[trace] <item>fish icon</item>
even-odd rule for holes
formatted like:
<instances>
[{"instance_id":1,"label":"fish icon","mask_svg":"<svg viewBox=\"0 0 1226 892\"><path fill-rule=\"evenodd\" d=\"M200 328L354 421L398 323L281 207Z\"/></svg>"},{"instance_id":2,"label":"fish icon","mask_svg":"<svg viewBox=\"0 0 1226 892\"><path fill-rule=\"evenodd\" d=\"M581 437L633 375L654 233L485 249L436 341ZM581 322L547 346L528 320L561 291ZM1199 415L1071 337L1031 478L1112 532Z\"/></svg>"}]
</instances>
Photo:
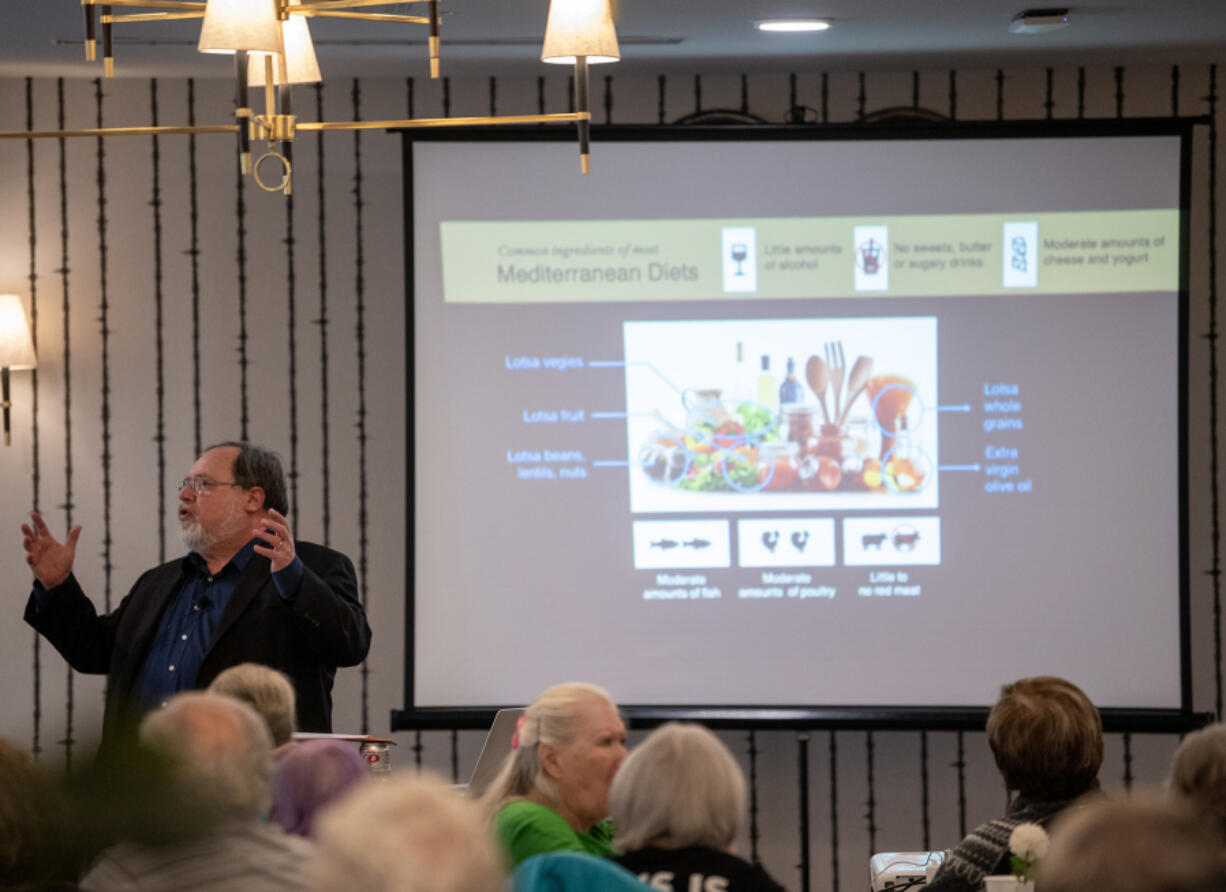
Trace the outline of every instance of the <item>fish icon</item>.
<instances>
[{"instance_id":1,"label":"fish icon","mask_svg":"<svg viewBox=\"0 0 1226 892\"><path fill-rule=\"evenodd\" d=\"M695 549L703 549L708 547L711 545L710 541L696 537L695 539L682 543L684 547L687 547Z\"/></svg>"},{"instance_id":2,"label":"fish icon","mask_svg":"<svg viewBox=\"0 0 1226 892\"><path fill-rule=\"evenodd\" d=\"M677 541L669 539L661 539L656 541L651 542L651 547L655 548L659 548L663 550L667 550L675 548L680 544Z\"/></svg>"}]
</instances>

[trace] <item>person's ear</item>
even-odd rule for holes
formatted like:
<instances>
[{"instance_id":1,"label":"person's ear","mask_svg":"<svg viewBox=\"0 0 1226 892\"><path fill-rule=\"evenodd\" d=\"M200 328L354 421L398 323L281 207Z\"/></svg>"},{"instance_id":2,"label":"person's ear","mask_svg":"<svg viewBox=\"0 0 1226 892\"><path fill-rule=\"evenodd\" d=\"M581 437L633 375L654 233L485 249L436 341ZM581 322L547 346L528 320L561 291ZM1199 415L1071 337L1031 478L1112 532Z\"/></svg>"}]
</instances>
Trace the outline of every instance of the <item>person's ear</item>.
<instances>
[{"instance_id":1,"label":"person's ear","mask_svg":"<svg viewBox=\"0 0 1226 892\"><path fill-rule=\"evenodd\" d=\"M547 777L551 779L557 779L561 773L558 757L558 751L554 746L544 743L538 743L537 748L538 758Z\"/></svg>"},{"instance_id":2,"label":"person's ear","mask_svg":"<svg viewBox=\"0 0 1226 892\"><path fill-rule=\"evenodd\" d=\"M245 503L244 507L249 511L258 512L264 509L266 499L265 492L261 486L253 486L245 491Z\"/></svg>"}]
</instances>

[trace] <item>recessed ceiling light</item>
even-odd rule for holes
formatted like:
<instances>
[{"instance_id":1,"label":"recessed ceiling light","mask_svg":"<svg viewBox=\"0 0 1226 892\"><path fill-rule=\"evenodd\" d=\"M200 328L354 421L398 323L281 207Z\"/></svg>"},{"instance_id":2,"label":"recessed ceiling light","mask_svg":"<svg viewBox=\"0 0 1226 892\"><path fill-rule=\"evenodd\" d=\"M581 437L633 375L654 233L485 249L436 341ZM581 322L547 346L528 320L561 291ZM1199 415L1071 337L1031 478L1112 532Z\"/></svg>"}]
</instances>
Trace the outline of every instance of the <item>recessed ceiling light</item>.
<instances>
[{"instance_id":1,"label":"recessed ceiling light","mask_svg":"<svg viewBox=\"0 0 1226 892\"><path fill-rule=\"evenodd\" d=\"M1016 14L1010 22L1009 29L1011 33L1020 34L1038 34L1065 28L1069 23L1069 8L1042 8L1024 10Z\"/></svg>"},{"instance_id":2,"label":"recessed ceiling light","mask_svg":"<svg viewBox=\"0 0 1226 892\"><path fill-rule=\"evenodd\" d=\"M781 32L809 32L824 31L830 27L830 23L824 20L816 19L776 19L756 21L755 25L760 31Z\"/></svg>"}]
</instances>

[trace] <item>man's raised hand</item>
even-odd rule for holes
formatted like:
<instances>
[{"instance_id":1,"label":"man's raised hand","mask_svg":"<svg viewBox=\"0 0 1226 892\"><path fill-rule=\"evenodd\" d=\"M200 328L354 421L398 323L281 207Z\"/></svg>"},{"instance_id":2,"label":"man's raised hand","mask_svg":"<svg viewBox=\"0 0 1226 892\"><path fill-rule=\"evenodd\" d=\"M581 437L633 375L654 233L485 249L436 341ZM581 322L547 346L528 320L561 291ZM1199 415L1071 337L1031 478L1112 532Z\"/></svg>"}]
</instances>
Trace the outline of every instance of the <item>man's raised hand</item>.
<instances>
[{"instance_id":1,"label":"man's raised hand","mask_svg":"<svg viewBox=\"0 0 1226 892\"><path fill-rule=\"evenodd\" d=\"M72 571L76 546L82 529L80 525L74 526L69 532L64 542L56 541L39 512L31 512L32 525L23 523L21 527L27 562L37 580L46 588L53 588L64 582Z\"/></svg>"},{"instance_id":2,"label":"man's raised hand","mask_svg":"<svg viewBox=\"0 0 1226 892\"><path fill-rule=\"evenodd\" d=\"M253 550L257 553L269 558L272 572L278 572L293 562L296 552L294 541L287 519L274 509L269 509L259 522L255 535L264 541L264 545L256 544Z\"/></svg>"}]
</instances>

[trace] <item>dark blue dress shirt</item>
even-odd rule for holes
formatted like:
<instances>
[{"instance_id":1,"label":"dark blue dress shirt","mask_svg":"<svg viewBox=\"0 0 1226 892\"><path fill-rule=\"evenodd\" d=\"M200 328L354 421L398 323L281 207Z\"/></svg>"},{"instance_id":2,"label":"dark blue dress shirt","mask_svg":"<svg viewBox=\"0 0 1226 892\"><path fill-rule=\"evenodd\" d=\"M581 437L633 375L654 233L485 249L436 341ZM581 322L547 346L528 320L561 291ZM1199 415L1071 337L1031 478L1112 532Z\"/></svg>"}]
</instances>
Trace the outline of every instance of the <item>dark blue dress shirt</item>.
<instances>
[{"instance_id":1,"label":"dark blue dress shirt","mask_svg":"<svg viewBox=\"0 0 1226 892\"><path fill-rule=\"evenodd\" d=\"M182 558L184 583L166 608L147 657L138 676L135 688L136 705L143 711L160 706L174 693L195 688L200 666L212 643L214 633L257 544L265 544L259 539L251 539L217 574L211 574L204 559L193 551ZM282 570L271 574L278 593L285 601L292 602L300 590L305 567L300 558L296 557ZM45 589L36 579L33 592L36 603L55 596L58 588Z\"/></svg>"},{"instance_id":2,"label":"dark blue dress shirt","mask_svg":"<svg viewBox=\"0 0 1226 892\"><path fill-rule=\"evenodd\" d=\"M181 691L195 689L199 670L213 640L214 633L257 544L263 542L253 538L217 574L210 573L205 560L193 552L183 557L184 583L164 612L148 655L138 676L136 689L141 711L161 706L169 696ZM297 556L291 564L272 576L281 598L291 601L299 589L304 568Z\"/></svg>"}]
</instances>

